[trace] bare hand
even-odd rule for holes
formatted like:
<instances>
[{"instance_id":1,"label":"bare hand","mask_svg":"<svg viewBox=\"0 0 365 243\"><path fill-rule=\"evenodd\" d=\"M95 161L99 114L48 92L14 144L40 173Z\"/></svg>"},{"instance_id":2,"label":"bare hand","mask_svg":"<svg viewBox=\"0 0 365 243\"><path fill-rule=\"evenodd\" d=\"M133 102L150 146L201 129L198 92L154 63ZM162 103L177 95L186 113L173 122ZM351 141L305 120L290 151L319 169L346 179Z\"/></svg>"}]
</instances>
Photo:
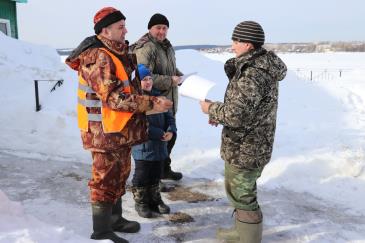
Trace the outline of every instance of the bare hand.
<instances>
[{"instance_id":1,"label":"bare hand","mask_svg":"<svg viewBox=\"0 0 365 243\"><path fill-rule=\"evenodd\" d=\"M172 139L173 135L173 133L171 132L168 132L164 133L164 134L161 140L164 141L170 141Z\"/></svg>"},{"instance_id":2,"label":"bare hand","mask_svg":"<svg viewBox=\"0 0 365 243\"><path fill-rule=\"evenodd\" d=\"M172 76L172 86L176 87L176 86L180 85L182 80L180 76Z\"/></svg>"},{"instance_id":3,"label":"bare hand","mask_svg":"<svg viewBox=\"0 0 365 243\"><path fill-rule=\"evenodd\" d=\"M201 109L203 113L208 114L208 112L209 108L212 103L211 101L207 100L203 101L200 101Z\"/></svg>"},{"instance_id":4,"label":"bare hand","mask_svg":"<svg viewBox=\"0 0 365 243\"><path fill-rule=\"evenodd\" d=\"M153 100L153 110L159 112L164 112L171 108L172 108L173 102L168 99L167 98L163 96L159 96L154 102Z\"/></svg>"}]
</instances>

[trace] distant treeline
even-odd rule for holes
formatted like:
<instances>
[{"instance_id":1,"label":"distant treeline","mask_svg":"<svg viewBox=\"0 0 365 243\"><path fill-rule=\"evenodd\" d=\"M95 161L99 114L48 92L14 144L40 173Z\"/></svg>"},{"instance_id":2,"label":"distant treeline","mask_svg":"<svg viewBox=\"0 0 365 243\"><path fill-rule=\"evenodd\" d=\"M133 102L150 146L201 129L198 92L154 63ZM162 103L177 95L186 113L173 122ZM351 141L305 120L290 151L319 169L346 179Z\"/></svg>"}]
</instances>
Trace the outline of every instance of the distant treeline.
<instances>
[{"instance_id":1,"label":"distant treeline","mask_svg":"<svg viewBox=\"0 0 365 243\"><path fill-rule=\"evenodd\" d=\"M185 45L181 46L174 46L174 48L175 50L190 49L198 50L209 49L221 48L224 49L228 48L228 46L210 45ZM60 54L58 55L67 56L72 52L73 48L64 48L62 49L57 49L57 52Z\"/></svg>"},{"instance_id":2,"label":"distant treeline","mask_svg":"<svg viewBox=\"0 0 365 243\"><path fill-rule=\"evenodd\" d=\"M284 53L287 52L303 53L324 52L365 52L365 42L318 42L314 43L278 43L276 44L268 43L264 45L266 49ZM230 52L230 46L217 46L215 47L201 48L200 50L213 53L224 52Z\"/></svg>"},{"instance_id":3,"label":"distant treeline","mask_svg":"<svg viewBox=\"0 0 365 243\"><path fill-rule=\"evenodd\" d=\"M318 42L314 43L278 43L276 44L268 43L263 46L268 50L272 50L276 52L286 53L287 52L303 53L324 52L365 52L365 42ZM174 48L175 50L188 49L192 49L214 53L227 52L231 52L230 47L232 46L208 45L185 45L181 46L175 46ZM69 55L72 51L71 47L66 49L56 49L60 55Z\"/></svg>"}]
</instances>

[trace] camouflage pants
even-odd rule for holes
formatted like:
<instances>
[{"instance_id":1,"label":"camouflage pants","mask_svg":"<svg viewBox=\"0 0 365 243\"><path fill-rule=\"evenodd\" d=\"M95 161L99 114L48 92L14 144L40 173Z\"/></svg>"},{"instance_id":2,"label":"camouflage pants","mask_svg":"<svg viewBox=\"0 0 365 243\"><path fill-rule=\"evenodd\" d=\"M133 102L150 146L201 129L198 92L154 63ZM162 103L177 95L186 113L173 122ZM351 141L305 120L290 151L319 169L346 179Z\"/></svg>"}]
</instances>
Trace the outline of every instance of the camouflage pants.
<instances>
[{"instance_id":1,"label":"camouflage pants","mask_svg":"<svg viewBox=\"0 0 365 243\"><path fill-rule=\"evenodd\" d=\"M121 196L125 194L125 187L126 181L129 176L131 169L131 148L128 147L122 150L114 152L108 152L104 153L100 152L91 152L93 160L92 169L92 177L88 184L90 188L90 192L91 202L110 202L115 203Z\"/></svg>"},{"instance_id":2,"label":"camouflage pants","mask_svg":"<svg viewBox=\"0 0 365 243\"><path fill-rule=\"evenodd\" d=\"M249 211L255 211L259 209L259 206L257 200L257 190L256 181L261 175L263 168L259 168L250 170L244 169L240 169L231 165L226 162L225 165L225 187L227 196L234 208Z\"/></svg>"}]
</instances>

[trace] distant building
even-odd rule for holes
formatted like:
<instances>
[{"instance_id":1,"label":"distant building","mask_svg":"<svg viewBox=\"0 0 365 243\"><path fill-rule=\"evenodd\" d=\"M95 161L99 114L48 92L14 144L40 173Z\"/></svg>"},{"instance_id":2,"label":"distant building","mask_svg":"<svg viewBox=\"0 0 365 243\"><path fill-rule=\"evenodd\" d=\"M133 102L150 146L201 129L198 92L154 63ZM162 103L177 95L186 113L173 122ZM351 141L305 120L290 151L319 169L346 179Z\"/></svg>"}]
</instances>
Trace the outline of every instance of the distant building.
<instances>
[{"instance_id":1,"label":"distant building","mask_svg":"<svg viewBox=\"0 0 365 243\"><path fill-rule=\"evenodd\" d=\"M17 14L16 3L25 3L28 1L26 0L0 0L0 31L11 37L16 38L18 38Z\"/></svg>"}]
</instances>

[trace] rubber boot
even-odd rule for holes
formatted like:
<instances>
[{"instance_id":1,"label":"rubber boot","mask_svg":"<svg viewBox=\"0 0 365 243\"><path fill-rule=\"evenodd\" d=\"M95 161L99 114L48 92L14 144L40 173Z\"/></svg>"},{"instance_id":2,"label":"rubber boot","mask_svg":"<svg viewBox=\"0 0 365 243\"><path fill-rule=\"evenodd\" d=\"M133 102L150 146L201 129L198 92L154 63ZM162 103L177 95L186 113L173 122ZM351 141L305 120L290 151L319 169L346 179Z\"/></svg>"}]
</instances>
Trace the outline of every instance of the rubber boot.
<instances>
[{"instance_id":1,"label":"rubber boot","mask_svg":"<svg viewBox=\"0 0 365 243\"><path fill-rule=\"evenodd\" d=\"M240 222L241 221L236 220L236 228L239 235L240 240L238 241L241 243L261 243L262 237L262 229L263 231L262 223L253 224Z\"/></svg>"},{"instance_id":2,"label":"rubber boot","mask_svg":"<svg viewBox=\"0 0 365 243\"><path fill-rule=\"evenodd\" d=\"M175 172L170 169L171 170L166 170L162 173L161 178L161 179L166 180L173 180L177 181L182 179L183 176L181 172Z\"/></svg>"},{"instance_id":3,"label":"rubber boot","mask_svg":"<svg viewBox=\"0 0 365 243\"><path fill-rule=\"evenodd\" d=\"M172 171L171 166L171 160L169 156L165 161L162 162L161 175L161 179L168 180L173 180L177 181L182 179L183 175L181 172L176 172Z\"/></svg>"},{"instance_id":4,"label":"rubber boot","mask_svg":"<svg viewBox=\"0 0 365 243\"><path fill-rule=\"evenodd\" d=\"M236 219L236 229L239 235L240 241L238 242L243 243L260 243L262 239L262 235L263 225L262 226L263 217L260 208L254 211L249 211L238 209L237 208L235 213Z\"/></svg>"},{"instance_id":5,"label":"rubber boot","mask_svg":"<svg viewBox=\"0 0 365 243\"><path fill-rule=\"evenodd\" d=\"M128 243L128 241L118 236L112 231L111 224L112 207L112 203L103 203L99 202L97 203L92 203L92 210L93 230L94 232L92 233L90 238L96 240L101 240L108 239L115 243Z\"/></svg>"},{"instance_id":6,"label":"rubber boot","mask_svg":"<svg viewBox=\"0 0 365 243\"><path fill-rule=\"evenodd\" d=\"M150 198L149 192L149 188L147 187L132 187L133 199L134 197L135 203L135 209L140 217L147 218L152 218L153 215L151 210L149 206Z\"/></svg>"},{"instance_id":7,"label":"rubber boot","mask_svg":"<svg viewBox=\"0 0 365 243\"><path fill-rule=\"evenodd\" d=\"M112 213L112 229L115 231L126 233L135 233L139 231L140 229L140 225L138 222L134 221L130 221L126 219L122 216L122 201L120 197L114 205L113 204Z\"/></svg>"},{"instance_id":8,"label":"rubber boot","mask_svg":"<svg viewBox=\"0 0 365 243\"><path fill-rule=\"evenodd\" d=\"M151 186L150 189L151 200L149 205L151 210L157 212L161 214L169 214L170 212L170 207L166 205L163 201L161 197L160 188L159 184L158 184Z\"/></svg>"},{"instance_id":9,"label":"rubber boot","mask_svg":"<svg viewBox=\"0 0 365 243\"><path fill-rule=\"evenodd\" d=\"M240 238L235 226L234 226L230 228L218 228L216 234L217 239L221 240L227 243L232 243L239 242Z\"/></svg>"}]
</instances>

